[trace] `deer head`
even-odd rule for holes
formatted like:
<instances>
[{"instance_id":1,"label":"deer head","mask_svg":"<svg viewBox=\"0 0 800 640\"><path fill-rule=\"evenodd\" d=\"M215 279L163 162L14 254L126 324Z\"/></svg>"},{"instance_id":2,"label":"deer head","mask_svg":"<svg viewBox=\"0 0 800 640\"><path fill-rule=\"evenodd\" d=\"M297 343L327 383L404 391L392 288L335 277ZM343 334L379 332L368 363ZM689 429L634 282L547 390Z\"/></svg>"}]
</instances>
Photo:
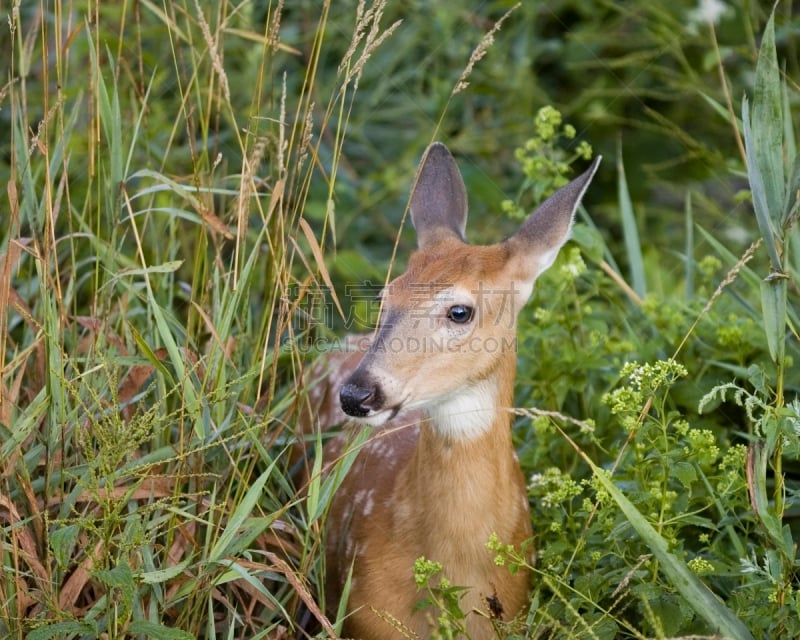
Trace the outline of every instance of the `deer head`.
<instances>
[{"instance_id":1,"label":"deer head","mask_svg":"<svg viewBox=\"0 0 800 640\"><path fill-rule=\"evenodd\" d=\"M411 200L411 217L418 236L418 249L410 258L407 271L382 290L380 320L370 349L340 390L340 404L345 413L375 425L382 424L403 409L424 409L434 418L433 424L452 437L472 437L489 427L500 399L509 400L514 376L516 316L531 295L536 278L554 262L560 248L568 239L575 212L600 162L598 157L587 171L551 196L506 241L488 246L473 246L466 243L467 196L464 184L454 158L442 143L431 144L421 162Z\"/></svg>"}]
</instances>

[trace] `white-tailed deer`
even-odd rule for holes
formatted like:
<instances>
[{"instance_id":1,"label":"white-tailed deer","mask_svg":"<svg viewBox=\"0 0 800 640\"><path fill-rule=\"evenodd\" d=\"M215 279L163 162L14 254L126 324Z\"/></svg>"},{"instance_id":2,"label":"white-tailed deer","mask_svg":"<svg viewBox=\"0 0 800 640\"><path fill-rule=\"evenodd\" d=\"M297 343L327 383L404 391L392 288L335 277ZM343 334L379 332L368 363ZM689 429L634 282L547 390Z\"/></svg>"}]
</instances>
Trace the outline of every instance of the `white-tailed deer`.
<instances>
[{"instance_id":1,"label":"white-tailed deer","mask_svg":"<svg viewBox=\"0 0 800 640\"><path fill-rule=\"evenodd\" d=\"M451 584L469 588L461 602L468 633L473 640L495 637L490 617L514 618L527 604L531 576L525 570L512 575L506 567L498 567L486 545L492 533L518 548L532 535L525 480L512 445L510 424L516 361L516 317L531 294L535 279L552 264L569 234L574 213L600 162L546 200L509 240L490 246L469 246L465 241L467 199L463 181L453 158L445 146L436 142L428 148L419 169L410 205L419 248L409 259L407 271L382 290L379 324L365 352L332 354L327 361L327 379L309 394L321 428L353 418L376 428L335 495L327 523L326 558L328 605L335 608L348 575L352 574L344 636L367 640L405 637L386 619L394 619L420 638L430 637L431 613L414 609L421 597L413 578L414 560L421 556L440 563ZM338 458L347 439L339 437L325 449L326 462Z\"/></svg>"}]
</instances>

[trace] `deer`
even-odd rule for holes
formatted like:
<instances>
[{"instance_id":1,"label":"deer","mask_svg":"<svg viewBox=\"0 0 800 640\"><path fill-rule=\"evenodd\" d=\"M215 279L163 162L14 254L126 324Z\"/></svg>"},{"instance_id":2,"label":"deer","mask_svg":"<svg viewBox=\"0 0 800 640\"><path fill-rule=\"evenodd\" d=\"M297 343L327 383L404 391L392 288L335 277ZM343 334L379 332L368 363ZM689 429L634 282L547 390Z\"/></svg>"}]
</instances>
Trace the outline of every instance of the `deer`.
<instances>
[{"instance_id":1,"label":"deer","mask_svg":"<svg viewBox=\"0 0 800 640\"><path fill-rule=\"evenodd\" d=\"M334 613L347 583L349 590L342 636L364 640L427 637L436 629L435 615L416 606L423 597L412 576L415 560L421 556L439 563L451 584L465 587L460 604L467 636L475 640L494 639L496 619L510 620L526 612L533 578L526 566L512 575L507 567L498 566L486 545L492 534L533 561L531 516L525 478L513 445L511 428L516 360L516 326L518 313L531 296L536 278L553 264L561 247L568 240L576 210L599 165L599 156L584 173L554 193L531 214L511 237L497 244L481 246L466 243L467 192L455 159L445 145L436 141L427 148L420 163L410 200L410 216L417 235L417 249L410 255L406 271L382 289L377 324L372 335L355 340L362 348L331 353L315 365L313 377L321 380L307 394L316 428L326 429L349 421L353 429L372 429L330 503L325 536L326 604ZM334 463L349 447L347 429L323 447L326 466Z\"/></svg>"}]
</instances>

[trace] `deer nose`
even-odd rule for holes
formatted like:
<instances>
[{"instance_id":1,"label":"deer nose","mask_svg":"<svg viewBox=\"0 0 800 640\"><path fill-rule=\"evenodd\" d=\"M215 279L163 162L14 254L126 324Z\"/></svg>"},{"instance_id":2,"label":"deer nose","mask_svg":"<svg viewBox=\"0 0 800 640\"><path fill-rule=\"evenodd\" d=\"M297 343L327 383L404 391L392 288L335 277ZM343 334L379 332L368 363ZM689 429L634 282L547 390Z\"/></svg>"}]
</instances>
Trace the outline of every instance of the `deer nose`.
<instances>
[{"instance_id":1,"label":"deer nose","mask_svg":"<svg viewBox=\"0 0 800 640\"><path fill-rule=\"evenodd\" d=\"M372 408L368 401L374 397L374 390L362 387L356 384L347 383L341 388L339 396L342 409L347 415L354 417L366 417Z\"/></svg>"}]
</instances>

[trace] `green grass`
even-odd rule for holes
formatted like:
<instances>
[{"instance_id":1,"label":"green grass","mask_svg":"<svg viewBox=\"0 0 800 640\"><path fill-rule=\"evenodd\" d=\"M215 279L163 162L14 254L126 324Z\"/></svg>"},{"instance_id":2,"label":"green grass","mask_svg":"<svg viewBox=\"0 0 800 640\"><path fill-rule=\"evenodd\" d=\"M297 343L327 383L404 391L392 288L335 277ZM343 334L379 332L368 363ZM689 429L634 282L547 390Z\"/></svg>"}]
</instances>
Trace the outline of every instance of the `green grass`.
<instances>
[{"instance_id":1,"label":"green grass","mask_svg":"<svg viewBox=\"0 0 800 640\"><path fill-rule=\"evenodd\" d=\"M538 559L528 619L506 631L511 638L798 637L800 585L797 554L800 429L797 284L800 249L797 227L797 22L791 2L777 5L774 21L759 3L732 4L714 27L690 18L693 2L523 3L485 40L512 3L368 3L360 16L356 2L56 2L12 4L0 30L0 185L0 518L0 637L280 638L302 626L323 637L334 635L338 616L325 617L321 536L334 477L314 479L307 494L297 492L295 451L298 410L307 389L299 381L315 355L313 346L343 333L366 304L346 286L399 273L414 241L404 211L417 160L430 139L442 139L457 153L471 197L473 241L496 241L581 154L586 142L606 158L572 241L538 286L538 297L522 312L515 437L530 484ZM535 114L551 104L575 132L545 136ZM488 46L464 78L472 53Z\"/></svg>"}]
</instances>

